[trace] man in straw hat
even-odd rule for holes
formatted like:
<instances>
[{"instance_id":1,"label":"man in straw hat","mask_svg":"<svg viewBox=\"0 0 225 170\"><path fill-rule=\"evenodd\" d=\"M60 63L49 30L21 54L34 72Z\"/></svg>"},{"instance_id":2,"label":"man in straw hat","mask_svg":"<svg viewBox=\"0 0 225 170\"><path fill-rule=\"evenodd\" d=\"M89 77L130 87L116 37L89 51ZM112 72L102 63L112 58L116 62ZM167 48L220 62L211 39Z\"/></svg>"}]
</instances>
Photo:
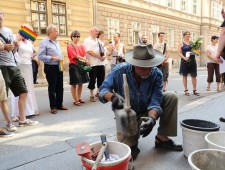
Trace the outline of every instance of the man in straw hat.
<instances>
[{"instance_id":1,"label":"man in straw hat","mask_svg":"<svg viewBox=\"0 0 225 170\"><path fill-rule=\"evenodd\" d=\"M140 136L145 137L149 135L156 123L156 119L160 118L158 132L155 138L155 146L158 148L165 148L174 151L183 151L182 145L176 143L167 136L177 136L177 111L178 99L175 93L169 92L162 93L163 79L161 71L156 66L160 64L165 59L161 52L154 50L151 44L147 45L140 45L134 46L133 50L126 53L125 55L125 59L127 63L119 64L110 72L100 88L100 93L99 98L102 103L105 103L111 100L113 110L118 109L122 109L124 105L124 100L119 97L124 96L123 81L123 74L126 74L128 84L129 88L131 108L136 112L138 125L139 125L138 131L139 131L138 135L130 137L125 137L117 133L117 140L130 146L133 159L137 157L140 151L138 148L138 140Z\"/></svg>"}]
</instances>

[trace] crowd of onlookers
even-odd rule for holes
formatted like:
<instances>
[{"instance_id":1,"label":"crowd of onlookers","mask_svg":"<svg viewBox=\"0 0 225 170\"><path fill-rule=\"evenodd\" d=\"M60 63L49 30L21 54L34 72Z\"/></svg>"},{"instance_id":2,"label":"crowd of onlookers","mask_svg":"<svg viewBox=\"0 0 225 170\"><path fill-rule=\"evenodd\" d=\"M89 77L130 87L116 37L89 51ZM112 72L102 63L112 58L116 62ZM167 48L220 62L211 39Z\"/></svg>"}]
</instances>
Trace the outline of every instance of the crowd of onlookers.
<instances>
[{"instance_id":1,"label":"crowd of onlookers","mask_svg":"<svg viewBox=\"0 0 225 170\"><path fill-rule=\"evenodd\" d=\"M59 69L60 64L63 60L61 49L57 40L58 30L56 26L51 24L46 27L47 37L42 40L38 47L38 51L36 51L31 41L26 39L20 35L13 35L12 30L4 25L4 13L0 9L0 106L6 122L6 127L0 129L0 137L11 136L17 129L12 122L19 122L19 126L30 126L38 124L38 122L27 118L39 114L33 86L37 83L37 74L40 61L44 63L44 71L48 85L48 94L51 114L56 114L58 110L69 110L63 104L63 71ZM79 42L81 35L77 29L70 34L71 42L67 44L67 50L69 62L69 83L71 86L71 92L73 99L73 104L77 106L82 106L85 102L82 98L82 85L87 82L90 92L90 101L94 103L99 94L98 90L104 81L106 74L106 65L110 65L112 70L118 63L126 62L124 57L126 52L125 45L121 42L119 33L114 34L113 40L105 40L105 36L104 31L99 30L96 26L90 29L90 36L85 39L84 42ZM191 74L193 89L193 94L199 96L197 89L197 66L194 53L189 53L188 57L185 55L190 52L192 47L192 42L190 39L190 32L186 31L183 35L183 42L179 43L178 48L178 54L181 58L180 73L183 77L184 95L189 96L187 85L187 76ZM207 55L208 81L207 91L210 91L210 86L213 81L213 74L216 73L217 91L221 91L221 76L219 73L219 67L215 58L219 36L211 36L212 43L207 48ZM165 33L161 32L158 35L158 41L153 48L163 53L165 60L157 67L162 71L163 77L163 92L166 92L169 73L169 66L168 59L170 55L170 48L164 38ZM7 101L9 88L12 92L11 100L12 110L12 119L10 118L8 105ZM81 71L79 61L82 61L86 66L91 66L91 70L88 72ZM140 44L149 44L145 34L140 37ZM109 63L107 57L109 57L111 62ZM25 25L31 29L30 25Z\"/></svg>"}]
</instances>

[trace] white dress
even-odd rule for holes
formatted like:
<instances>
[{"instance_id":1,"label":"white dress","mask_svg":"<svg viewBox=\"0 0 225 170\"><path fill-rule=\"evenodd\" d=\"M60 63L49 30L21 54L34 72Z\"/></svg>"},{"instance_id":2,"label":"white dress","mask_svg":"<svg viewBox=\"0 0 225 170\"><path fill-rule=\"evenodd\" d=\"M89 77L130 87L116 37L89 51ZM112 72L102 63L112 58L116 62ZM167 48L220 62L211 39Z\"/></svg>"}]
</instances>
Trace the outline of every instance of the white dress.
<instances>
[{"instance_id":1,"label":"white dress","mask_svg":"<svg viewBox=\"0 0 225 170\"><path fill-rule=\"evenodd\" d=\"M20 44L18 52L20 59L20 65L18 66L25 81L27 88L28 92L26 106L25 112L25 116L28 116L33 115L36 113L38 113L38 109L35 95L33 81L32 60L31 62L32 59L34 48L31 42L27 40L25 44L22 40L20 43ZM19 114L18 101L19 97L15 97L12 93L11 97L12 109L12 116L14 117L19 116Z\"/></svg>"}]
</instances>

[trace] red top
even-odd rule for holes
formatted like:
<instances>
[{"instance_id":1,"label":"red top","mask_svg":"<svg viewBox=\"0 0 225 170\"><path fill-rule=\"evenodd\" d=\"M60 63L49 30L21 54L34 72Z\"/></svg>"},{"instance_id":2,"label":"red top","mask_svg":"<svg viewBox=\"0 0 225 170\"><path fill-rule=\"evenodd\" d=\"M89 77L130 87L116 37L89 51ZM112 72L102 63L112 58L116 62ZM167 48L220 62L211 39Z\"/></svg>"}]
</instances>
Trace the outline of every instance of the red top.
<instances>
[{"instance_id":1,"label":"red top","mask_svg":"<svg viewBox=\"0 0 225 170\"><path fill-rule=\"evenodd\" d=\"M79 45L75 46L71 44L70 43L67 47L67 52L69 60L70 61L69 64L76 64L77 62L76 60L78 55L79 56L86 58L86 53L84 48L83 45Z\"/></svg>"}]
</instances>

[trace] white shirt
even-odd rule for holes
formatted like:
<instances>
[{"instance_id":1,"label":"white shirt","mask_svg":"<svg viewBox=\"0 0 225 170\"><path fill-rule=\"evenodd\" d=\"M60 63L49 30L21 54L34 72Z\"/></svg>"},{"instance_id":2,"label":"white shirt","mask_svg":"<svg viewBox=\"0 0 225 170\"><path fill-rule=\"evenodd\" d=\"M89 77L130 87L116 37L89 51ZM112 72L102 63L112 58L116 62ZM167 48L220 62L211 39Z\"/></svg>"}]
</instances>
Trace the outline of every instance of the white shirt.
<instances>
[{"instance_id":1,"label":"white shirt","mask_svg":"<svg viewBox=\"0 0 225 170\"><path fill-rule=\"evenodd\" d=\"M215 56L217 52L218 46L217 45L211 46L213 45L208 45L206 50L210 51L211 56ZM208 57L207 58L207 63L216 63L216 62L212 60Z\"/></svg>"},{"instance_id":2,"label":"white shirt","mask_svg":"<svg viewBox=\"0 0 225 170\"><path fill-rule=\"evenodd\" d=\"M164 50L164 42L160 43L161 42L157 42L154 46L153 48L161 52L162 54ZM166 50L164 56L166 55L166 51L169 50L169 47L167 43L166 44Z\"/></svg>"},{"instance_id":3,"label":"white shirt","mask_svg":"<svg viewBox=\"0 0 225 170\"><path fill-rule=\"evenodd\" d=\"M99 55L99 46L97 37L95 41L92 37L89 37L85 39L83 44L85 49L86 53L86 56L90 64L90 66L98 66L99 64L100 59L97 58L92 56L91 55L87 53L89 51L94 51L98 53Z\"/></svg>"},{"instance_id":4,"label":"white shirt","mask_svg":"<svg viewBox=\"0 0 225 170\"><path fill-rule=\"evenodd\" d=\"M20 41L20 45L18 51L18 52L20 59L20 64L32 64L32 59L34 50L34 46L33 45L30 41L26 41L26 43L22 41Z\"/></svg>"},{"instance_id":5,"label":"white shirt","mask_svg":"<svg viewBox=\"0 0 225 170\"><path fill-rule=\"evenodd\" d=\"M125 54L124 53L124 49L123 51L124 47L124 44L123 43L119 43L118 50L115 46L115 43L110 44L114 47L116 48L112 51L111 57L112 56L111 64L116 64L116 57L112 57L115 56L119 56L123 58L124 59Z\"/></svg>"}]
</instances>

